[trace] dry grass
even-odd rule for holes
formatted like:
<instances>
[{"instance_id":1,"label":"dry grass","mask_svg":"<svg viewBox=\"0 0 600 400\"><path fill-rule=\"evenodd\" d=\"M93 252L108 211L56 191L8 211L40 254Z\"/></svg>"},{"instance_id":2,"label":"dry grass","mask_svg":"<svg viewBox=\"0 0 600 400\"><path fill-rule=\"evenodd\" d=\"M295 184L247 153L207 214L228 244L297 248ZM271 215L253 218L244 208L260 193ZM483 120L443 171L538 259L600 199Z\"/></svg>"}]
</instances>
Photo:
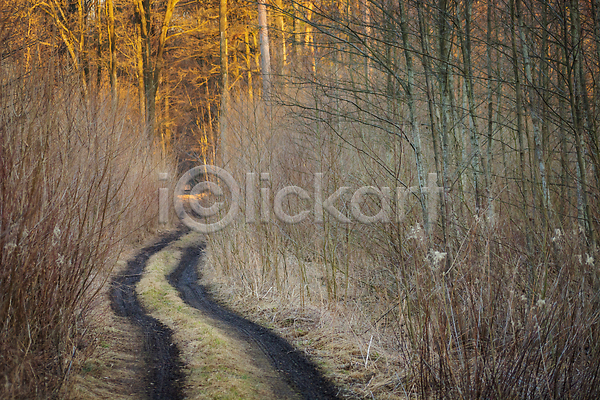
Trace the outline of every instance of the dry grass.
<instances>
[{"instance_id":1,"label":"dry grass","mask_svg":"<svg viewBox=\"0 0 600 400\"><path fill-rule=\"evenodd\" d=\"M73 387L68 396L75 399L131 399L144 398L139 394L145 392L141 386L144 370L143 361L139 356L143 350L141 344L143 339L137 330L128 323L111 316L103 318L104 326L97 328L97 349L94 354L83 361L79 371L73 378Z\"/></svg>"},{"instance_id":2,"label":"dry grass","mask_svg":"<svg viewBox=\"0 0 600 400\"><path fill-rule=\"evenodd\" d=\"M396 347L397 343L387 327L388 319L374 323L375 307L363 303L364 298L345 301L328 300L328 289L322 266L315 263L308 263L301 269L288 259L286 263L287 272L279 289L275 287L274 281L261 279L260 269L254 269L258 264L246 264L239 268L244 272L224 274L215 261L217 249L211 247L207 254L207 262L202 282L209 287L216 298L258 323L273 329L303 351L320 366L327 376L342 388L345 395L352 398L369 397L373 394L388 399L404 398L403 393L392 389L398 389L402 385L395 378L406 362ZM239 246L236 250L242 254L253 253L252 248ZM308 292L310 296L299 296L301 290ZM283 262L272 268L283 268ZM256 285L262 281L267 285ZM343 279L338 283L343 287Z\"/></svg>"}]
</instances>

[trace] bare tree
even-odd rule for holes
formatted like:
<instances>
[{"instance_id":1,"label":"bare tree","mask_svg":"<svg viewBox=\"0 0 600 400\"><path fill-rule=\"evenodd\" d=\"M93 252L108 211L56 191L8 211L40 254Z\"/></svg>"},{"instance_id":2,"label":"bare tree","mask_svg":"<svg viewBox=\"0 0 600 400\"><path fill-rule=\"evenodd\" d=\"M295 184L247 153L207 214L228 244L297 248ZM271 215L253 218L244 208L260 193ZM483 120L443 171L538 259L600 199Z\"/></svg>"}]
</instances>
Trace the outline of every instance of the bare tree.
<instances>
[{"instance_id":1,"label":"bare tree","mask_svg":"<svg viewBox=\"0 0 600 400\"><path fill-rule=\"evenodd\" d=\"M156 98L161 74L163 66L163 59L167 38L167 32L169 28L175 7L179 0L168 0L160 26L157 49L153 53L153 20L155 17L153 11L153 5L151 0L136 0L137 29L139 34L138 45L138 62L140 63L138 70L142 73L141 82L143 85L144 105L147 135L152 142L155 137L156 111Z\"/></svg>"}]
</instances>

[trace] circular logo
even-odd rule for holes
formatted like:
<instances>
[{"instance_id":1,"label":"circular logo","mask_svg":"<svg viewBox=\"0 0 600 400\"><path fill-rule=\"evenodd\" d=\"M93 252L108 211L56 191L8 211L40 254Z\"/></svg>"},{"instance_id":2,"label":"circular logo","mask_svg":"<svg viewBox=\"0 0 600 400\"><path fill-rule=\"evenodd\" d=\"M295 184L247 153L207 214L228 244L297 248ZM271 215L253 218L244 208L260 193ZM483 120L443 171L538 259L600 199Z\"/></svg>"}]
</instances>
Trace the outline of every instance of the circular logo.
<instances>
[{"instance_id":1,"label":"circular logo","mask_svg":"<svg viewBox=\"0 0 600 400\"><path fill-rule=\"evenodd\" d=\"M238 212L240 191L237 183L231 174L219 167L210 165L202 165L189 170L179 179L174 192L174 205L177 215L183 223L191 229L206 234L216 232L228 226L235 218ZM206 197L222 198L227 195L221 186L212 180L209 180L211 176L223 182L228 190L230 198L229 204L230 208L226 214L224 209L226 205L226 201L215 201L210 207L204 207L202 199ZM208 223L202 222L202 219L206 220L212 217L219 218L216 222ZM189 205L189 211L185 208L186 199ZM200 219L194 218L194 214Z\"/></svg>"}]
</instances>

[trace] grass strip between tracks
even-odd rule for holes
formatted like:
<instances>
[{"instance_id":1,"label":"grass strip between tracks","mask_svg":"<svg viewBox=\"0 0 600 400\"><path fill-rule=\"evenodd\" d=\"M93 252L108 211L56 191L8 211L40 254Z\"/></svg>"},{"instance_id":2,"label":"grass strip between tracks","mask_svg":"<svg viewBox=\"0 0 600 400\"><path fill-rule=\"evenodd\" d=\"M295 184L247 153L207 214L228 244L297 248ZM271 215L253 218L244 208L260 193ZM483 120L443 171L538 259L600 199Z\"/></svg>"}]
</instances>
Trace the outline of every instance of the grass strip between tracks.
<instances>
[{"instance_id":1,"label":"grass strip between tracks","mask_svg":"<svg viewBox=\"0 0 600 400\"><path fill-rule=\"evenodd\" d=\"M149 314L169 327L174 333L174 339L181 352L181 356L186 365L184 371L186 375L184 390L189 399L277 399L277 393L273 393L268 381L269 373L256 367L243 348L243 345L212 324L210 319L197 310L186 305L179 296L175 288L170 285L166 278L176 267L181 256L181 249L199 240L198 235L192 233L175 242L164 250L156 254L149 260L143 276L136 288L141 302Z\"/></svg>"}]
</instances>

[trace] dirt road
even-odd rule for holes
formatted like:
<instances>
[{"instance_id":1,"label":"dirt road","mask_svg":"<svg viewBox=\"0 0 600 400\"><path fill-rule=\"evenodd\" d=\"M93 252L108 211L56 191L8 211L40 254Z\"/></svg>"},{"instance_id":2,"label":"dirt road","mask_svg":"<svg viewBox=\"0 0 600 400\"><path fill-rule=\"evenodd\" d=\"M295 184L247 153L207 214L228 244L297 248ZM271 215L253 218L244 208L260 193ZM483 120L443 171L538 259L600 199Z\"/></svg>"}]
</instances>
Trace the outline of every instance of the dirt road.
<instances>
[{"instance_id":1,"label":"dirt road","mask_svg":"<svg viewBox=\"0 0 600 400\"><path fill-rule=\"evenodd\" d=\"M322 377L315 365L286 341L268 329L245 319L215 302L205 288L198 284L198 274L203 265L203 246L192 244L183 250L182 256L177 267L167 278L169 283L176 288L184 302L197 309L235 338L244 342L246 350L258 366L264 365L265 370L278 371L269 381L277 393L281 394L281 398L318 400L337 399L337 389ZM152 399L161 399L172 400L184 398L182 386L184 376L182 372L183 364L180 359L178 350L172 339L172 332L160 322L146 314L135 293L135 285L139 281L148 260L152 255L162 250L181 237L186 232L178 231L162 237L155 243L142 249L128 264L127 269L112 281L111 301L113 309L118 315L126 317L142 330L144 338L144 352L147 374L145 378L146 396Z\"/></svg>"},{"instance_id":2,"label":"dirt road","mask_svg":"<svg viewBox=\"0 0 600 400\"><path fill-rule=\"evenodd\" d=\"M111 305L114 312L118 315L127 318L142 331L144 339L143 349L147 373L144 378L147 397L153 400L175 400L183 398L181 383L183 378L182 365L177 347L172 343L172 332L163 324L145 313L136 295L135 286L139 281L148 260L152 255L162 250L183 235L185 231L178 231L162 237L155 243L140 250L138 254L128 262L126 269L112 281L111 296Z\"/></svg>"},{"instance_id":3,"label":"dirt road","mask_svg":"<svg viewBox=\"0 0 600 400\"><path fill-rule=\"evenodd\" d=\"M168 278L169 282L178 290L183 300L189 305L200 310L212 318L225 324L231 333L246 341L253 350L258 353L278 371L289 389L282 387L282 382L274 382L283 398L291 398L283 395L284 391L291 390L299 394L301 398L315 400L337 399L337 390L321 376L314 364L285 340L266 328L250 321L223 307L215 302L205 288L198 284L198 272L202 267L202 262L203 249L193 246L185 249L178 267ZM260 358L259 354L254 355L255 359Z\"/></svg>"}]
</instances>

